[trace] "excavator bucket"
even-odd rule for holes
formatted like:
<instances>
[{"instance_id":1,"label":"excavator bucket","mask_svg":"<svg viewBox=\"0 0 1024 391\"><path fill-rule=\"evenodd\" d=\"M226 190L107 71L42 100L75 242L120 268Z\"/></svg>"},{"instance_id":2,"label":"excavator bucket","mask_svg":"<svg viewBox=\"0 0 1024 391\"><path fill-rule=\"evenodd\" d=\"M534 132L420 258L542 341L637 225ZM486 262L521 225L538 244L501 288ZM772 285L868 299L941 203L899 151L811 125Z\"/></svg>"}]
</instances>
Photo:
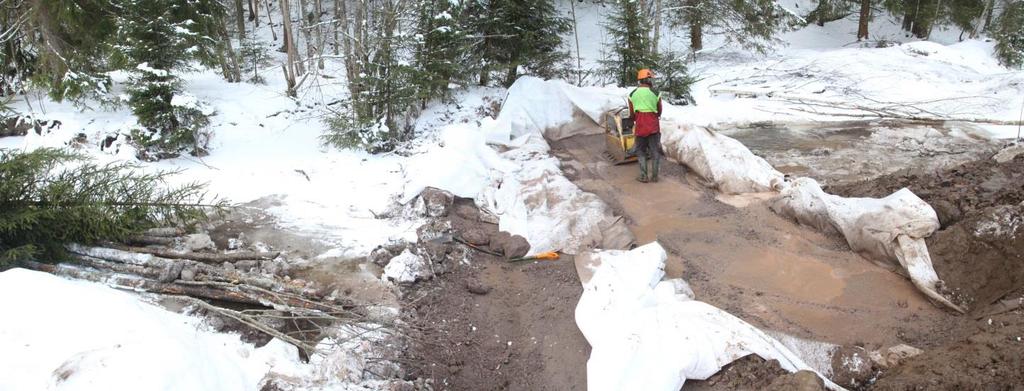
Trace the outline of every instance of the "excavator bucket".
<instances>
[{"instance_id":1,"label":"excavator bucket","mask_svg":"<svg viewBox=\"0 0 1024 391\"><path fill-rule=\"evenodd\" d=\"M633 118L622 116L628 111L625 107L606 112L603 116L602 122L604 129L604 133L606 144L606 150L604 154L614 165L623 164L637 161L637 159L634 149Z\"/></svg>"}]
</instances>

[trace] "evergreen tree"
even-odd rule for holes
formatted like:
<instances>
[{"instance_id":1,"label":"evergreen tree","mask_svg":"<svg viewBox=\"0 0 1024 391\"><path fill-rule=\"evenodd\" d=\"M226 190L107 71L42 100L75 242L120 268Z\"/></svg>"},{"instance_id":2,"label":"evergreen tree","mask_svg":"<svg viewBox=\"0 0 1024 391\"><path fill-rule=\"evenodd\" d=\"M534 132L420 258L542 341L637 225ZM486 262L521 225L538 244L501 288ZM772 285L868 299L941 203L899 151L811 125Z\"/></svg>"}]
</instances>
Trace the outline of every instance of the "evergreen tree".
<instances>
[{"instance_id":1,"label":"evergreen tree","mask_svg":"<svg viewBox=\"0 0 1024 391\"><path fill-rule=\"evenodd\" d=\"M649 20L641 14L640 6L636 0L614 0L615 9L604 27L610 39L609 52L605 52L605 57L601 62L605 74L612 75L612 80L621 87L629 86L635 84L637 71L643 68L655 68L658 62L658 56L653 51L651 40L652 29Z\"/></svg>"},{"instance_id":2,"label":"evergreen tree","mask_svg":"<svg viewBox=\"0 0 1024 391\"><path fill-rule=\"evenodd\" d=\"M463 8L462 4L446 0L423 0L417 5L418 21L416 30L415 73L414 81L417 88L417 96L424 107L428 100L436 98L447 99L451 94L450 84L463 81L467 72L467 61L470 41L467 32L461 24Z\"/></svg>"},{"instance_id":3,"label":"evergreen tree","mask_svg":"<svg viewBox=\"0 0 1024 391\"><path fill-rule=\"evenodd\" d=\"M42 149L27 153L0 149L0 269L13 261L33 258L58 261L64 245L71 242L89 243L101 240L123 240L147 228L171 224L192 224L206 217L203 186L195 184L165 190L163 186L169 173L146 174L134 166L125 163L98 165L81 155L53 149ZM224 206L223 202L213 201L211 207L218 209Z\"/></svg>"},{"instance_id":4,"label":"evergreen tree","mask_svg":"<svg viewBox=\"0 0 1024 391\"><path fill-rule=\"evenodd\" d=\"M690 31L691 51L695 53L703 48L703 37L705 33L719 34L725 37L726 41L737 44L744 48L760 52L766 52L771 45L778 42L775 35L779 30L795 26L798 22L796 18L772 0L673 0L672 11L675 15L674 24L678 27L687 27Z\"/></svg>"},{"instance_id":5,"label":"evergreen tree","mask_svg":"<svg viewBox=\"0 0 1024 391\"><path fill-rule=\"evenodd\" d=\"M615 10L605 27L611 42L611 50L605 53L605 57L602 61L603 73L609 76L612 81L623 87L635 85L638 69L649 68L655 72L657 88L665 100L674 104L685 104L692 103L690 87L694 80L689 76L683 56L673 53L656 53L653 47L653 30L639 2L635 0L615 0Z\"/></svg>"},{"instance_id":6,"label":"evergreen tree","mask_svg":"<svg viewBox=\"0 0 1024 391\"><path fill-rule=\"evenodd\" d=\"M407 140L412 135L410 107L416 99L416 73L409 58L415 49L413 35L402 31L402 22L415 18L414 9L409 2L401 0L377 0L357 3L355 7L344 15L341 28L344 32L342 45L344 49L350 99L343 106L343 110L333 113L327 120L329 131L321 137L325 143L345 148L361 148L374 153L393 150L399 142Z\"/></svg>"},{"instance_id":7,"label":"evergreen tree","mask_svg":"<svg viewBox=\"0 0 1024 391\"><path fill-rule=\"evenodd\" d=\"M997 40L996 49L996 55L1005 66L1015 68L1019 68L1024 67L1024 1L1005 1L1004 8L996 21L993 36Z\"/></svg>"},{"instance_id":8,"label":"evergreen tree","mask_svg":"<svg viewBox=\"0 0 1024 391\"><path fill-rule=\"evenodd\" d=\"M131 72L130 98L128 103L142 128L133 135L140 147L140 158L149 159L175 156L184 149L195 155L205 154L205 142L202 132L209 123L208 113L194 98L182 94L181 82L176 73L191 69L193 61L208 66L217 65L219 58L217 54L222 48L217 38L225 10L217 0L125 0L124 11L120 18L117 35L118 40L113 49L115 64Z\"/></svg>"},{"instance_id":9,"label":"evergreen tree","mask_svg":"<svg viewBox=\"0 0 1024 391\"><path fill-rule=\"evenodd\" d=\"M489 83L491 72L503 72L502 86L509 86L517 79L520 66L524 68L526 73L548 78L562 74L562 64L568 57L568 53L562 50L562 36L571 31L571 23L569 19L560 15L551 0L471 0L467 6L467 12L471 17L469 22L476 35L480 37L476 52L481 64L481 73L480 84L485 85Z\"/></svg>"}]
</instances>

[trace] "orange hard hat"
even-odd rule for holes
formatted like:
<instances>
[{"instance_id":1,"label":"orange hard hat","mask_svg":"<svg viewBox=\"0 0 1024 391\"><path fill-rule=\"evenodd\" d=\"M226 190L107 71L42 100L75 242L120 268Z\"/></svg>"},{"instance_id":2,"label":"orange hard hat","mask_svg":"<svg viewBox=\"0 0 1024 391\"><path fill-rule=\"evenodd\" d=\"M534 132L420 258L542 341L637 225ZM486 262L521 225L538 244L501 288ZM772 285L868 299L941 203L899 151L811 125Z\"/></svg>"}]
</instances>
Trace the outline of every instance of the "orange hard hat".
<instances>
[{"instance_id":1,"label":"orange hard hat","mask_svg":"<svg viewBox=\"0 0 1024 391\"><path fill-rule=\"evenodd\" d=\"M654 73L649 69L645 68L638 71L637 80L641 80L654 77Z\"/></svg>"}]
</instances>

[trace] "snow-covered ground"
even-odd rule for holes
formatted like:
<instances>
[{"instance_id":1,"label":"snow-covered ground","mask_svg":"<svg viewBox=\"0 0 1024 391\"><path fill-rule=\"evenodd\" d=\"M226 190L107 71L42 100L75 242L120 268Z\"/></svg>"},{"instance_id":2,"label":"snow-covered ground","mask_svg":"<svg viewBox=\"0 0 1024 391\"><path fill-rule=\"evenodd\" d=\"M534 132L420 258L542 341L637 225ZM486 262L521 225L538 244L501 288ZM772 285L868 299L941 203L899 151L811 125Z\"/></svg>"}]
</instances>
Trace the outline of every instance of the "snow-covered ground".
<instances>
[{"instance_id":1,"label":"snow-covered ground","mask_svg":"<svg viewBox=\"0 0 1024 391\"><path fill-rule=\"evenodd\" d=\"M255 390L265 378L284 377L308 390L350 390L383 387L385 383L374 381L350 381L353 374L358 375L366 364L359 356L368 354L366 341L376 337L371 333L354 334L333 355L315 356L307 363L302 362L296 347L275 339L261 347L240 341L237 335L215 332L198 318L175 313L147 302L135 295L90 282L68 280L45 273L14 268L0 274L0 308L6 313L0 334L0 390Z\"/></svg>"},{"instance_id":2,"label":"snow-covered ground","mask_svg":"<svg viewBox=\"0 0 1024 391\"><path fill-rule=\"evenodd\" d=\"M186 75L186 90L215 111L209 157L185 157L140 165L147 170L182 170L174 180L207 182L211 191L240 205L266 209L282 228L323 240L333 257L361 257L380 244L393 240L416 240L417 217L377 218L399 203L412 201L425 186L443 187L461 196L477 198L478 205L500 217L501 228L527 237L535 252L609 246L608 208L598 197L580 190L563 176L540 133L556 128L563 135L580 130L561 128L583 114L596 121L598 113L622 101L623 89L598 87L582 89L528 79L518 86L537 99L520 99L495 120L486 117L507 92L497 88L473 88L457 93L453 104L431 103L416 123L418 138L399 153L377 155L325 147L321 143L323 106L345 95L338 61L329 59L325 73L335 78L315 78L297 99L288 98L276 64L261 71L269 84L225 83L213 70ZM698 106L669 107L666 115L696 125L720 127L762 121L783 122L838 121L863 112L825 107L839 104L912 106L922 112L962 119L1017 120L1024 100L1024 72L1001 68L991 54L992 43L981 40L957 41L958 32L937 30L932 43L905 38L894 21L877 18L871 36L907 44L883 48L861 47L852 42L857 21L850 19L783 34L788 45L764 56L721 47L712 35L692 69L700 80L692 89ZM134 388L211 389L251 389L269 371L315 378L320 370L298 362L294 348L276 341L260 349L239 341L237 336L208 332L196 318L175 314L143 302L135 296L90 283L73 282L18 269L0 273L0 307L20 317L6 320L0 330L0 373L16 373L20 376L0 375L0 389L41 389L59 383L67 389L94 389L130 385ZM47 146L62 147L81 132L87 138L83 151L101 161L134 160L134 150L121 139L101 152L99 141L127 130L135 121L126 107L111 111L87 110L34 95L13 105L16 110L63 122L61 127L48 134L0 138L0 148L31 149ZM589 2L576 4L583 66L595 68L605 41L602 25L608 10ZM1017 127L981 124L971 125L997 138L1014 138ZM662 45L682 51L688 42L682 32L666 29ZM810 10L811 1L789 1L787 7L801 14ZM118 373L144 378L136 382L112 383ZM584 84L601 85L594 77ZM570 112L582 103L583 113ZM271 41L264 29L258 37ZM494 149L488 142L507 145Z\"/></svg>"}]
</instances>

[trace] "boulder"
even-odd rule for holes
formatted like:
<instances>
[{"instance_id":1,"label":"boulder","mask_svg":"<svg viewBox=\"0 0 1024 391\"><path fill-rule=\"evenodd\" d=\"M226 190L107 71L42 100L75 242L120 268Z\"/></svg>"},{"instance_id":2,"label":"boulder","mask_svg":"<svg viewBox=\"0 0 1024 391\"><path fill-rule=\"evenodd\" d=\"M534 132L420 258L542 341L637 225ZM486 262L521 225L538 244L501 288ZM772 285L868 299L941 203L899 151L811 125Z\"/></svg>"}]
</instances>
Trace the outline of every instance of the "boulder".
<instances>
[{"instance_id":1,"label":"boulder","mask_svg":"<svg viewBox=\"0 0 1024 391\"><path fill-rule=\"evenodd\" d=\"M802 370L797 372L780 376L774 380L764 389L770 391L821 391L825 390L824 381L813 372L805 370Z\"/></svg>"},{"instance_id":2,"label":"boulder","mask_svg":"<svg viewBox=\"0 0 1024 391\"><path fill-rule=\"evenodd\" d=\"M503 231L499 231L490 237L488 247L490 251L498 253L504 253L504 244L511 239L511 234Z\"/></svg>"},{"instance_id":3,"label":"boulder","mask_svg":"<svg viewBox=\"0 0 1024 391\"><path fill-rule=\"evenodd\" d=\"M383 246L379 246L371 251L367 257L367 261L375 264L382 267L386 265L390 259L394 257L394 253L393 253Z\"/></svg>"},{"instance_id":4,"label":"boulder","mask_svg":"<svg viewBox=\"0 0 1024 391\"><path fill-rule=\"evenodd\" d=\"M442 217L447 215L454 201L454 195L447 191L431 187L428 187L421 192L420 196L423 200L425 208L425 214L429 217Z\"/></svg>"},{"instance_id":5,"label":"boulder","mask_svg":"<svg viewBox=\"0 0 1024 391\"><path fill-rule=\"evenodd\" d=\"M382 279L389 280L401 283L413 283L420 280L425 280L432 277L432 272L426 260L408 250L404 250L401 254L392 258L385 267Z\"/></svg>"},{"instance_id":6,"label":"boulder","mask_svg":"<svg viewBox=\"0 0 1024 391\"><path fill-rule=\"evenodd\" d=\"M507 240L503 246L503 253L508 258L517 258L525 256L530 251L530 245L526 239L519 235L512 235L508 241Z\"/></svg>"},{"instance_id":7,"label":"boulder","mask_svg":"<svg viewBox=\"0 0 1024 391\"><path fill-rule=\"evenodd\" d=\"M191 234L182 238L182 246L185 250L190 251L210 250L214 250L217 248L209 235L200 233L198 234Z\"/></svg>"}]
</instances>

